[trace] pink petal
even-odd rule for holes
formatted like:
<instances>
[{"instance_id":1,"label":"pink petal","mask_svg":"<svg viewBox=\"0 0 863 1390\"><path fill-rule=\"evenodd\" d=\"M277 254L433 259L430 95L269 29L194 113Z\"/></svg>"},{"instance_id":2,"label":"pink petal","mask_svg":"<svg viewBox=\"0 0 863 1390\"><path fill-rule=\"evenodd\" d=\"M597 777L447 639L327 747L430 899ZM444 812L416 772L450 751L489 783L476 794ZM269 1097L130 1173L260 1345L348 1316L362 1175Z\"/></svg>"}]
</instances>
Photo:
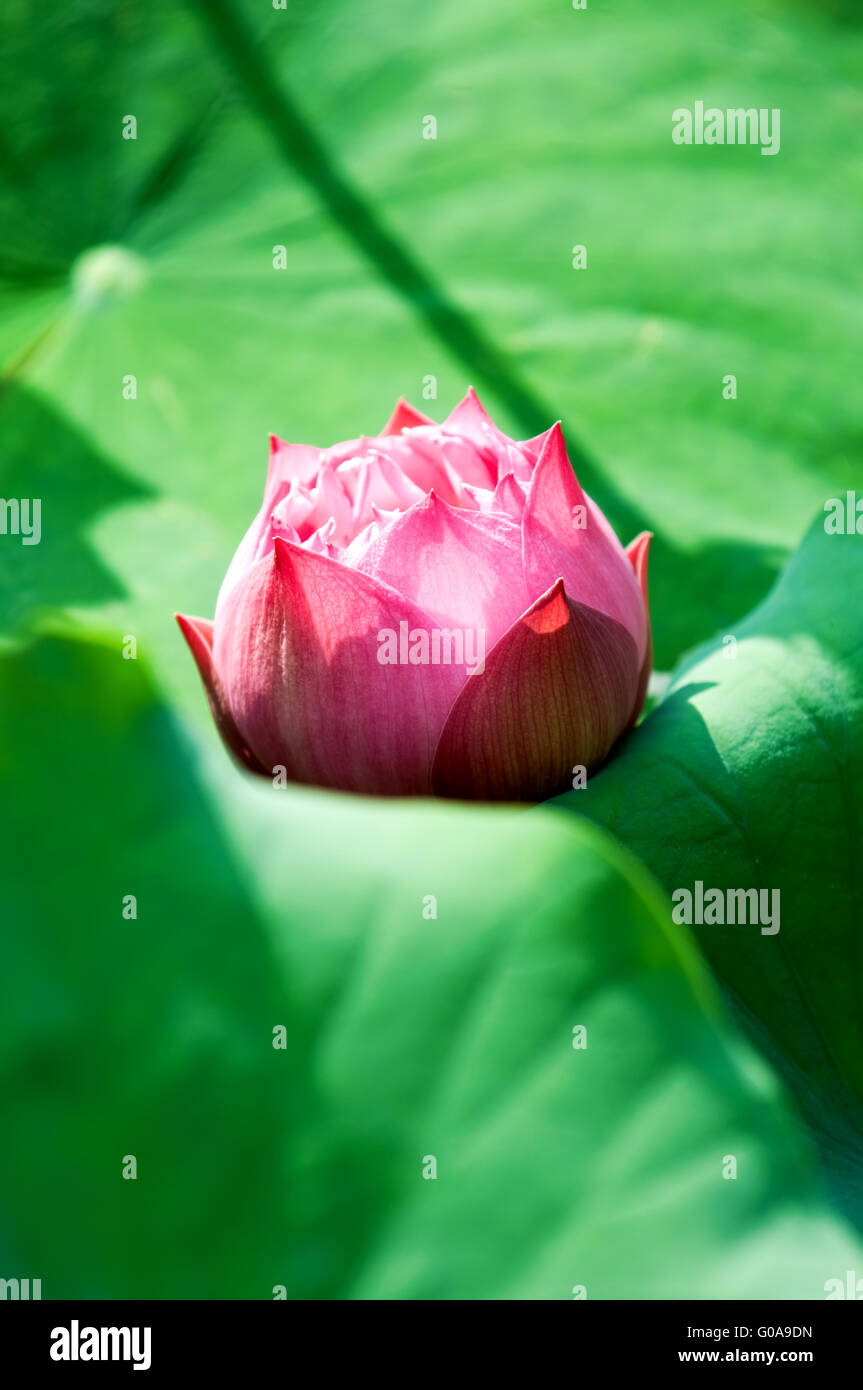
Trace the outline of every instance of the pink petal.
<instances>
[{"instance_id":1,"label":"pink petal","mask_svg":"<svg viewBox=\"0 0 863 1390\"><path fill-rule=\"evenodd\" d=\"M590 769L600 763L626 725L635 697L640 667L635 643L625 627L600 612L568 599L561 578L509 629L487 658L484 672L470 677L448 715L434 759L433 788L437 794L471 799L540 801L570 787L576 764Z\"/></svg>"},{"instance_id":2,"label":"pink petal","mask_svg":"<svg viewBox=\"0 0 863 1390\"><path fill-rule=\"evenodd\" d=\"M439 429L431 437L439 453L456 502L460 502L464 486L468 484L483 487L494 487L498 474L498 460L494 454L464 436Z\"/></svg>"},{"instance_id":3,"label":"pink petal","mask_svg":"<svg viewBox=\"0 0 863 1390\"><path fill-rule=\"evenodd\" d=\"M296 515L289 513L286 519L292 522L299 534L303 541L333 518L335 522L334 539L341 545L347 544L353 536L355 529L351 499L337 469L328 463L324 462L310 491L312 508L303 515L299 507L295 509Z\"/></svg>"},{"instance_id":4,"label":"pink petal","mask_svg":"<svg viewBox=\"0 0 863 1390\"><path fill-rule=\"evenodd\" d=\"M531 597L523 582L520 529L517 523L502 515L453 508L432 493L390 525L357 561L359 569L402 593L407 593L443 627L484 632L487 650L530 603Z\"/></svg>"},{"instance_id":5,"label":"pink petal","mask_svg":"<svg viewBox=\"0 0 863 1390\"><path fill-rule=\"evenodd\" d=\"M289 444L274 434L269 435L270 451L268 467L267 489L271 490L272 483L289 482L293 477L302 482L311 482L320 466L321 450L313 446Z\"/></svg>"},{"instance_id":6,"label":"pink petal","mask_svg":"<svg viewBox=\"0 0 863 1390\"><path fill-rule=\"evenodd\" d=\"M550 435L555 427L553 426L528 440L522 441L518 446L531 465L531 472L535 466Z\"/></svg>"},{"instance_id":7,"label":"pink petal","mask_svg":"<svg viewBox=\"0 0 863 1390\"><path fill-rule=\"evenodd\" d=\"M311 551L320 554L327 554L329 549L333 544L333 535L335 531L335 521L332 517L302 543ZM281 533L281 538L292 541L297 544L301 543L298 536Z\"/></svg>"},{"instance_id":8,"label":"pink petal","mask_svg":"<svg viewBox=\"0 0 863 1390\"><path fill-rule=\"evenodd\" d=\"M376 452L372 454L372 486L370 492L370 506L387 506L391 509L405 510L422 499L425 494L423 489L414 482L398 466L388 454Z\"/></svg>"},{"instance_id":9,"label":"pink petal","mask_svg":"<svg viewBox=\"0 0 863 1390\"><path fill-rule=\"evenodd\" d=\"M526 496L526 490L516 480L514 474L510 471L504 475L492 490L465 485L463 489L465 496L460 505L470 505L482 512L499 512L520 524L523 513Z\"/></svg>"},{"instance_id":10,"label":"pink petal","mask_svg":"<svg viewBox=\"0 0 863 1390\"><path fill-rule=\"evenodd\" d=\"M308 485L297 480L293 480L271 509L268 528L260 530L260 538L253 559L258 560L270 552L275 534L290 536L290 532L308 534L311 528L306 524L314 508L314 499Z\"/></svg>"},{"instance_id":11,"label":"pink petal","mask_svg":"<svg viewBox=\"0 0 863 1390\"><path fill-rule=\"evenodd\" d=\"M303 525L316 504L311 491L322 465L324 452L312 446L290 444L271 434L267 477L262 504L236 551L223 581L217 602L216 613L227 594L244 573L259 559L271 551L273 534L281 534L292 540L300 529L303 535L310 534L316 527Z\"/></svg>"},{"instance_id":12,"label":"pink petal","mask_svg":"<svg viewBox=\"0 0 863 1390\"><path fill-rule=\"evenodd\" d=\"M362 569L362 562L369 547L380 535L382 530L381 524L376 517L364 528L342 552L341 561L347 567L353 569Z\"/></svg>"},{"instance_id":13,"label":"pink petal","mask_svg":"<svg viewBox=\"0 0 863 1390\"><path fill-rule=\"evenodd\" d=\"M644 660L647 647L647 620L644 602L632 566L605 517L582 490L572 471L559 423L550 430L530 482L523 520L525 582L533 593L542 592L559 576L563 577L569 599L602 612L624 626L637 644L639 667ZM586 508L586 524L582 529L578 524L583 514L575 508Z\"/></svg>"},{"instance_id":14,"label":"pink petal","mask_svg":"<svg viewBox=\"0 0 863 1390\"><path fill-rule=\"evenodd\" d=\"M321 464L326 463L336 468L343 462L363 456L375 442L373 438L364 436L351 440L338 442L321 451Z\"/></svg>"},{"instance_id":15,"label":"pink petal","mask_svg":"<svg viewBox=\"0 0 863 1390\"><path fill-rule=\"evenodd\" d=\"M465 397L453 409L444 422L444 427L448 432L461 435L471 441L476 446L492 455L496 461L502 452L506 453L506 445L513 442L497 426L481 404L473 387L469 387Z\"/></svg>"},{"instance_id":16,"label":"pink petal","mask_svg":"<svg viewBox=\"0 0 863 1390\"><path fill-rule=\"evenodd\" d=\"M255 565L230 596L215 628L215 662L234 721L262 765L269 770L282 766L292 780L375 794L423 794L429 792L431 759L444 718L465 678L465 668L452 665L381 664L379 632L429 630L431 618L412 602L365 575L307 549L275 539L273 554Z\"/></svg>"},{"instance_id":17,"label":"pink petal","mask_svg":"<svg viewBox=\"0 0 863 1390\"><path fill-rule=\"evenodd\" d=\"M298 514L294 505L294 497L298 490L308 497L305 485L299 478L290 479L281 477L278 468L273 466L274 454L271 447L270 465L263 502L236 550L221 585L216 606L216 614L228 593L251 566L271 549L274 530L293 537ZM311 500L305 504L306 511L311 510ZM280 443L271 435L271 445Z\"/></svg>"},{"instance_id":18,"label":"pink petal","mask_svg":"<svg viewBox=\"0 0 863 1390\"><path fill-rule=\"evenodd\" d=\"M492 501L492 509L502 511L521 523L526 499L526 492L516 480L515 475L510 471L502 476L496 487Z\"/></svg>"},{"instance_id":19,"label":"pink petal","mask_svg":"<svg viewBox=\"0 0 863 1390\"><path fill-rule=\"evenodd\" d=\"M404 397L400 397L389 420L381 432L381 436L386 436L400 434L403 429L408 429L422 425L430 425L434 423L431 419L406 401Z\"/></svg>"},{"instance_id":20,"label":"pink petal","mask_svg":"<svg viewBox=\"0 0 863 1390\"><path fill-rule=\"evenodd\" d=\"M640 674L639 683L634 706L627 728L631 728L635 725L644 703L653 661L652 634L650 622L647 574L648 566L648 553L653 533L644 530L626 548L626 555L632 564L642 596L647 620L647 646Z\"/></svg>"},{"instance_id":21,"label":"pink petal","mask_svg":"<svg viewBox=\"0 0 863 1390\"><path fill-rule=\"evenodd\" d=\"M482 486L492 485L497 472L493 458L464 437L447 433L438 424L425 427L418 427L404 434L379 441L379 447L406 478L424 493L434 490L450 504L458 504L462 487L465 483Z\"/></svg>"},{"instance_id":22,"label":"pink petal","mask_svg":"<svg viewBox=\"0 0 863 1390\"><path fill-rule=\"evenodd\" d=\"M214 671L212 658L213 624L206 619L178 614L175 617L193 656L207 696L211 712L218 731L229 750L242 765L255 772L264 771L243 739L226 709Z\"/></svg>"},{"instance_id":23,"label":"pink petal","mask_svg":"<svg viewBox=\"0 0 863 1390\"><path fill-rule=\"evenodd\" d=\"M444 423L445 430L463 435L470 440L488 456L492 467L492 482L497 481L510 471L519 479L526 481L531 475L533 460L522 444L516 442L502 432L482 406L474 390L471 386L464 398L453 410Z\"/></svg>"}]
</instances>

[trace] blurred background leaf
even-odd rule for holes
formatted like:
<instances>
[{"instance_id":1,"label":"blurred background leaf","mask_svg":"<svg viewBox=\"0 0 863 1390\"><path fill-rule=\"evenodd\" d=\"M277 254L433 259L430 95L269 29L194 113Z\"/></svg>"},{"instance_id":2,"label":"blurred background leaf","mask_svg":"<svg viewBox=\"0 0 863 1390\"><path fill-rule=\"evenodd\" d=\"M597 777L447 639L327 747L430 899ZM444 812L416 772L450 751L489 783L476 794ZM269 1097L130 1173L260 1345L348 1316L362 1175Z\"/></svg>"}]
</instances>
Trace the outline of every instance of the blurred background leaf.
<instances>
[{"instance_id":1,"label":"blurred background leaf","mask_svg":"<svg viewBox=\"0 0 863 1390\"><path fill-rule=\"evenodd\" d=\"M380 802L272 786L196 762L141 667L110 646L55 637L0 660L0 718L17 737L0 752L2 784L16 811L3 839L4 920L0 988L0 1094L5 1136L0 1158L4 1255L11 1268L43 1279L43 1297L272 1297L276 1285L295 1298L570 1298L577 1284L591 1297L823 1297L825 1281L858 1266L863 1251L822 1201L807 1151L768 1072L731 1032L686 933L670 926L664 902L642 869L593 826L549 813ZM137 1158L137 1180L121 1176L126 1156ZM137 897L137 918L123 918L125 895ZM730 1155L738 1163L736 1181L722 1178ZM585 1027L587 1047L572 1046L575 1027ZM433 1155L437 1179L421 1176Z\"/></svg>"}]
</instances>

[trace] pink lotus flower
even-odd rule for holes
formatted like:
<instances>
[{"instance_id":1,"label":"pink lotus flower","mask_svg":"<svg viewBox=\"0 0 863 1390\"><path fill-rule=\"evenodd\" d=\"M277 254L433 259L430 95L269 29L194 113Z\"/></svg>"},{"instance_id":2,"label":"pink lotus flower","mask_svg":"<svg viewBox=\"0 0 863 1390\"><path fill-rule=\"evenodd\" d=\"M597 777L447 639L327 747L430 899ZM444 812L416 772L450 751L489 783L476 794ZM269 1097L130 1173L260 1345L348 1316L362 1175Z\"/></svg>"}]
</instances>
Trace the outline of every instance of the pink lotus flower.
<instances>
[{"instance_id":1,"label":"pink lotus flower","mask_svg":"<svg viewBox=\"0 0 863 1390\"><path fill-rule=\"evenodd\" d=\"M327 787L378 794L435 794L486 799L541 800L571 785L575 767L594 768L636 719L643 703L652 658L645 577L650 533L643 533L624 551L606 518L581 489L573 473L559 423L537 438L515 443L494 425L471 390L440 426L401 400L382 434L320 449L273 438L263 505L231 563L219 595L214 622L178 615L225 744L251 770Z\"/></svg>"}]
</instances>

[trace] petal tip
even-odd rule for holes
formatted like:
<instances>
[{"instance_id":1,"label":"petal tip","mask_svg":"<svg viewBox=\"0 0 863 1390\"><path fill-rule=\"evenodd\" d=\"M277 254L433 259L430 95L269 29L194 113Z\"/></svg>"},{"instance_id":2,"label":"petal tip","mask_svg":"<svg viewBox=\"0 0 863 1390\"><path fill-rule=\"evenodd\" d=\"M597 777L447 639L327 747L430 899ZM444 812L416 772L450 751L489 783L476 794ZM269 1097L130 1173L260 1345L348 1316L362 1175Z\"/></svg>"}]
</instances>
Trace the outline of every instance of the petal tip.
<instances>
[{"instance_id":1,"label":"petal tip","mask_svg":"<svg viewBox=\"0 0 863 1390\"><path fill-rule=\"evenodd\" d=\"M625 552L632 566L646 606L648 602L648 561L650 545L654 537L654 533L646 529L638 534L625 548Z\"/></svg>"},{"instance_id":2,"label":"petal tip","mask_svg":"<svg viewBox=\"0 0 863 1390\"><path fill-rule=\"evenodd\" d=\"M522 617L521 621L532 631L539 634L549 633L557 630L569 621L570 611L565 589L564 577L559 577L544 594L540 595Z\"/></svg>"},{"instance_id":3,"label":"petal tip","mask_svg":"<svg viewBox=\"0 0 863 1390\"><path fill-rule=\"evenodd\" d=\"M209 620L176 612L174 617L202 675L209 671L213 644L213 623Z\"/></svg>"},{"instance_id":4,"label":"petal tip","mask_svg":"<svg viewBox=\"0 0 863 1390\"><path fill-rule=\"evenodd\" d=\"M400 395L389 419L381 432L381 437L400 434L402 430L422 426L433 425L434 421L407 401L404 396Z\"/></svg>"}]
</instances>

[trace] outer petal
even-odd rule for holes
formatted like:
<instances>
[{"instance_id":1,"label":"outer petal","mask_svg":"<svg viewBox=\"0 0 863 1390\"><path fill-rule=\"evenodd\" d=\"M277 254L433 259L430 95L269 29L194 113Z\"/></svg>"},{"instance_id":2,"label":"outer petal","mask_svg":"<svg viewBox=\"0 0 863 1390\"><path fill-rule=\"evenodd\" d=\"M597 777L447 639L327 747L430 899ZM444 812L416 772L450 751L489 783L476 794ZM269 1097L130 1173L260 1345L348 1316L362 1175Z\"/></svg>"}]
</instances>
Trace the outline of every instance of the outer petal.
<instances>
[{"instance_id":1,"label":"outer petal","mask_svg":"<svg viewBox=\"0 0 863 1390\"><path fill-rule=\"evenodd\" d=\"M246 744L226 709L215 673L212 660L213 624L206 619L176 614L176 619L191 651L199 672L218 731L229 750L239 762L250 770L260 773L264 770Z\"/></svg>"},{"instance_id":2,"label":"outer petal","mask_svg":"<svg viewBox=\"0 0 863 1390\"><path fill-rule=\"evenodd\" d=\"M369 577L303 547L276 539L272 555L257 563L230 596L216 626L214 657L227 704L238 728L267 771L282 765L293 780L349 790L380 794L420 794L429 792L431 759L447 711L465 678L465 667L381 663L379 633L428 629L432 621L415 604Z\"/></svg>"},{"instance_id":3,"label":"outer petal","mask_svg":"<svg viewBox=\"0 0 863 1390\"><path fill-rule=\"evenodd\" d=\"M642 594L647 622L647 647L640 675L634 708L628 726L628 730L633 727L643 707L652 666L653 658L652 637L650 619L647 575L649 546L654 534L646 531L639 534L626 548L626 554L632 564Z\"/></svg>"},{"instance_id":4,"label":"outer petal","mask_svg":"<svg viewBox=\"0 0 863 1390\"><path fill-rule=\"evenodd\" d=\"M601 762L625 727L634 703L639 677L639 660L635 642L625 627L602 613L568 599L561 578L509 630L487 658L485 672L469 678L447 718L433 762L433 789L438 794L472 799L540 801L570 786L573 766L580 764L589 769Z\"/></svg>"},{"instance_id":5,"label":"outer petal","mask_svg":"<svg viewBox=\"0 0 863 1390\"><path fill-rule=\"evenodd\" d=\"M382 436L400 434L402 430L422 425L433 425L434 421L410 404L404 397L400 397L387 423L381 432Z\"/></svg>"},{"instance_id":6,"label":"outer petal","mask_svg":"<svg viewBox=\"0 0 863 1390\"><path fill-rule=\"evenodd\" d=\"M585 495L572 472L559 423L549 432L530 484L523 517L524 564L527 586L533 594L543 592L559 575L564 578L569 599L600 611L624 626L637 644L639 669L645 658L647 646L647 620L643 598L631 564L605 517ZM586 508L586 526L577 525L583 514L574 509Z\"/></svg>"},{"instance_id":7,"label":"outer petal","mask_svg":"<svg viewBox=\"0 0 863 1390\"><path fill-rule=\"evenodd\" d=\"M444 627L484 632L488 650L532 601L524 584L521 560L521 535L518 523L503 515L453 508L432 493L391 524L357 561L362 571L410 596Z\"/></svg>"}]
</instances>

